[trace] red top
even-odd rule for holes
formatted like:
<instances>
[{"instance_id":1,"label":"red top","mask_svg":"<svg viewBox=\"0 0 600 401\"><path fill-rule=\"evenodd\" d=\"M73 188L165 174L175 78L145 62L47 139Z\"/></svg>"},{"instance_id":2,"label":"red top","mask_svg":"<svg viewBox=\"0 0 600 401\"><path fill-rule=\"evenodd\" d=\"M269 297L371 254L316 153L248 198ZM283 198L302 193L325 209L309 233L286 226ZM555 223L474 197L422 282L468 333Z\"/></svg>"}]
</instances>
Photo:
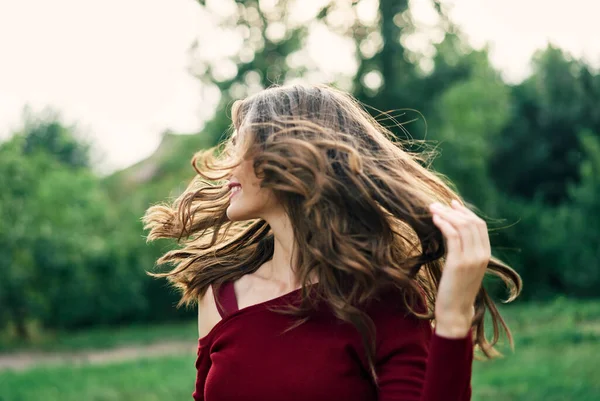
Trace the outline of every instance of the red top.
<instances>
[{"instance_id":1,"label":"red top","mask_svg":"<svg viewBox=\"0 0 600 401\"><path fill-rule=\"evenodd\" d=\"M397 296L387 295L366 310L375 324L377 345L375 363L379 381L379 390L372 384L360 335L353 325L337 320L327 308L319 309L308 321L281 335L296 318L268 310L269 306L279 306L300 301L300 289L265 302L238 309L232 281L223 285L219 294L224 310L219 309L222 318L207 335L199 340L196 387L193 396L194 400L217 401L307 401L376 401L470 401L473 346L471 335L461 339L448 339L435 335L428 321L417 319L403 312L401 299Z\"/></svg>"}]
</instances>

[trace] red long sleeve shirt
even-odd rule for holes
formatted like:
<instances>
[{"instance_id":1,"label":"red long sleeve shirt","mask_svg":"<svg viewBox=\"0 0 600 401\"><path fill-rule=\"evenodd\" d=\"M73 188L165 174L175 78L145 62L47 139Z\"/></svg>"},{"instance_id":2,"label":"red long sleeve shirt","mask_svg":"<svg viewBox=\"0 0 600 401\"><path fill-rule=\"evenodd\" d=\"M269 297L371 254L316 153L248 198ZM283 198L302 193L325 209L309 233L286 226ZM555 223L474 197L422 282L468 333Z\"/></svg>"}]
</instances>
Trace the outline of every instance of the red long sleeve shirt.
<instances>
[{"instance_id":1,"label":"red long sleeve shirt","mask_svg":"<svg viewBox=\"0 0 600 401\"><path fill-rule=\"evenodd\" d=\"M471 335L461 339L446 339L435 334L429 322L409 316L403 308L400 296L386 295L366 310L376 326L376 345L375 365L378 376L379 390L374 386L368 372L368 366L360 334L351 324L337 320L327 308L318 311L305 323L283 334L295 318L271 311L266 308L300 300L300 290L238 310L232 283L223 284L219 295L224 309L219 309L222 319L207 335L199 340L196 384L193 398L197 401L307 401L465 401L471 398L471 371L473 356L473 347Z\"/></svg>"}]
</instances>

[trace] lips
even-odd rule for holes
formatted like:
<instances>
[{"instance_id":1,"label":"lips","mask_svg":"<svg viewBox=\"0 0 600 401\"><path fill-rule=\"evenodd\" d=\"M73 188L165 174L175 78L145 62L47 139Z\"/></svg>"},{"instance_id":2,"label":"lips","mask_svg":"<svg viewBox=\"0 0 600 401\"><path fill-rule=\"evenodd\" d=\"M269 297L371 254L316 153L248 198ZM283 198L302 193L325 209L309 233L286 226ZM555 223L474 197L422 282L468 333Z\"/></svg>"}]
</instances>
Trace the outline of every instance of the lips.
<instances>
[{"instance_id":1,"label":"lips","mask_svg":"<svg viewBox=\"0 0 600 401\"><path fill-rule=\"evenodd\" d=\"M241 184L240 184L236 182L230 182L228 185L228 186L230 190L230 197L232 197L241 191Z\"/></svg>"}]
</instances>

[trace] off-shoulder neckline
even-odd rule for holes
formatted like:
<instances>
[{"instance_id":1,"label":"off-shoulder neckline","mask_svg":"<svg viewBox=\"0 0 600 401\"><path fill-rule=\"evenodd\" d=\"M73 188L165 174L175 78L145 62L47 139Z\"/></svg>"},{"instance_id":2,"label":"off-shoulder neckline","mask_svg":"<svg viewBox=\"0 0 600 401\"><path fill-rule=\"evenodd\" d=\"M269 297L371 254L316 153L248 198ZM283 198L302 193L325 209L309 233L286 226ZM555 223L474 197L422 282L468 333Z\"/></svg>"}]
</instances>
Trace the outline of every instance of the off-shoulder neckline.
<instances>
[{"instance_id":1,"label":"off-shoulder neckline","mask_svg":"<svg viewBox=\"0 0 600 401\"><path fill-rule=\"evenodd\" d=\"M302 290L302 287L296 289L265 301L254 304L236 310L224 317L218 322L212 328L206 335L198 339L199 345L201 347L208 345L212 336L217 331L228 322L237 316L244 315L253 311L262 309L272 304L276 304L298 293ZM309 285L311 286L316 285L319 283L317 283Z\"/></svg>"}]
</instances>

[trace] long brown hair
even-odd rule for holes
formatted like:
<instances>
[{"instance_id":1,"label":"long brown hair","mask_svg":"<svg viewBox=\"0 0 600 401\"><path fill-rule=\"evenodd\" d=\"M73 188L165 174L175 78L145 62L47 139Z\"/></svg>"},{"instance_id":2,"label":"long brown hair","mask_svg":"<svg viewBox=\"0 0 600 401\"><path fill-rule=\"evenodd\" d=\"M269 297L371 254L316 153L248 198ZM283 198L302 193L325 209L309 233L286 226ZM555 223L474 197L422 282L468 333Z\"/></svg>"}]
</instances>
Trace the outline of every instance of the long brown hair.
<instances>
[{"instance_id":1,"label":"long brown hair","mask_svg":"<svg viewBox=\"0 0 600 401\"><path fill-rule=\"evenodd\" d=\"M376 380L373 358L375 351L374 325L362 306L379 295L384 288L399 289L404 295L404 306L420 318L432 320L437 288L441 277L445 251L443 237L432 221L428 207L433 201L448 204L454 199L464 204L458 194L419 155L409 152L350 95L327 86L294 85L270 88L234 104L232 108L233 126L241 143L233 147L231 137L216 148L196 154L192 162L197 175L183 194L171 205L157 205L149 208L144 218L149 240L160 238L176 238L183 247L168 252L158 260L158 264L169 263L176 265L171 271L155 275L166 278L183 292L180 304L194 303L213 284L217 292L221 284L255 271L272 257L274 246L273 233L265 221L230 222L227 217L228 190L223 181L243 158L250 158L263 187L271 189L284 207L292 223L295 239L295 274L302 286L302 301L299 306L290 305L284 312L299 317L293 328L307 320L310 310L325 300L337 318L353 324L361 334L372 376ZM512 345L510 331L484 288L477 295L473 324L474 342L489 359L497 354L494 348L502 327ZM509 290L508 302L516 298L521 288L521 279L515 271L493 257L488 266L488 273L503 279ZM490 342L484 332L484 316L486 308L490 313L494 333ZM426 309L417 311L414 302L425 293ZM318 291L310 283L310 278L317 276Z\"/></svg>"}]
</instances>

